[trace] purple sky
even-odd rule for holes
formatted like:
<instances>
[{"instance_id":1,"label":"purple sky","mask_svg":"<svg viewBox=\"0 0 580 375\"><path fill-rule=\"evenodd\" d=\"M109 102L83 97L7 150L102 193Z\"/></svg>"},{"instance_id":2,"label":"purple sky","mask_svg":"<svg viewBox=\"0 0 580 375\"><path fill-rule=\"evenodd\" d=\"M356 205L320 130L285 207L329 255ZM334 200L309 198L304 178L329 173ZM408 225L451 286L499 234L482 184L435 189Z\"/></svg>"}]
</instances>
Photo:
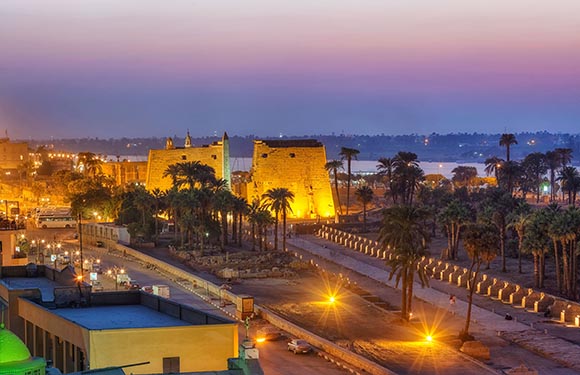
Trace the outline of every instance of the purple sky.
<instances>
[{"instance_id":1,"label":"purple sky","mask_svg":"<svg viewBox=\"0 0 580 375\"><path fill-rule=\"evenodd\" d=\"M227 133L241 135L254 134L264 136L345 133L368 134L421 134L477 131L495 133L545 130L578 133L580 128L580 0L561 0L551 3L541 0L489 0L478 2L459 0L408 0L395 2L382 0L168 0L1 0L0 5L0 131L7 128L10 138L160 136L183 135L188 128L193 136Z\"/></svg>"}]
</instances>

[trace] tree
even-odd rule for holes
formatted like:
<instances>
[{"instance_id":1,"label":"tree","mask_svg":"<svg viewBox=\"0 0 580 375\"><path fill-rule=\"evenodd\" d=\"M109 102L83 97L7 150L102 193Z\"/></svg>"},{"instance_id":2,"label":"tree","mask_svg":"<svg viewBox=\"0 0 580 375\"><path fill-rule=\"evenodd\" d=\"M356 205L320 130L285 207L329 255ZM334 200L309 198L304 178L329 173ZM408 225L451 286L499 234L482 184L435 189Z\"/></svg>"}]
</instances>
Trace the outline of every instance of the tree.
<instances>
[{"instance_id":1,"label":"tree","mask_svg":"<svg viewBox=\"0 0 580 375\"><path fill-rule=\"evenodd\" d=\"M472 214L471 209L467 204L460 200L454 199L444 208L439 217L439 221L443 224L448 240L448 247L442 251L441 258L450 260L453 259L457 259L460 235L464 226L471 221Z\"/></svg>"},{"instance_id":2,"label":"tree","mask_svg":"<svg viewBox=\"0 0 580 375\"><path fill-rule=\"evenodd\" d=\"M464 232L463 243L471 262L467 277L468 283L468 306L465 325L463 331L459 334L462 339L470 338L469 332L473 300L473 296L475 289L477 280L481 265L484 262L490 263L495 257L497 253L498 235L496 228L490 225L475 223L467 226Z\"/></svg>"},{"instance_id":3,"label":"tree","mask_svg":"<svg viewBox=\"0 0 580 375\"><path fill-rule=\"evenodd\" d=\"M570 166L566 166L561 169L558 179L561 183L563 193L568 193L568 204L575 206L576 196L580 188L580 175L575 167Z\"/></svg>"},{"instance_id":4,"label":"tree","mask_svg":"<svg viewBox=\"0 0 580 375\"><path fill-rule=\"evenodd\" d=\"M341 160L334 160L330 161L325 164L325 169L330 172L332 172L332 173L334 180L335 190L337 198L338 208L339 215L340 214L342 214L342 209L340 199L340 195L338 185L338 170L343 168L343 161Z\"/></svg>"},{"instance_id":5,"label":"tree","mask_svg":"<svg viewBox=\"0 0 580 375\"><path fill-rule=\"evenodd\" d=\"M355 192L356 197L363 206L363 229L366 233L366 224L367 222L366 217L367 209L367 205L372 202L374 194L372 189L371 188L367 186L363 186L363 187L358 188Z\"/></svg>"},{"instance_id":6,"label":"tree","mask_svg":"<svg viewBox=\"0 0 580 375\"><path fill-rule=\"evenodd\" d=\"M93 176L93 177L97 175L102 173L102 160L97 157L98 156L91 152L82 152L78 154L78 165L82 167L82 170L85 175Z\"/></svg>"},{"instance_id":7,"label":"tree","mask_svg":"<svg viewBox=\"0 0 580 375\"><path fill-rule=\"evenodd\" d=\"M397 193L395 187L394 177L393 175L394 167L392 158L379 158L377 168L379 175L384 177L386 180L385 186L387 186L391 195L392 201L393 199L393 204L397 204Z\"/></svg>"},{"instance_id":8,"label":"tree","mask_svg":"<svg viewBox=\"0 0 580 375\"><path fill-rule=\"evenodd\" d=\"M547 210L538 210L530 214L529 218L526 222L523 240L521 246L521 250L525 253L529 253L533 255L534 271L534 286L537 288L544 288L544 274L545 254L548 253L551 248L551 241L548 233L549 221L549 215L546 214Z\"/></svg>"},{"instance_id":9,"label":"tree","mask_svg":"<svg viewBox=\"0 0 580 375\"><path fill-rule=\"evenodd\" d=\"M267 190L262 196L266 207L275 212L275 250L278 250L278 221L279 213L282 213L283 227L283 250L286 250L286 220L288 211L292 212L291 204L294 200L294 194L286 188L276 188Z\"/></svg>"},{"instance_id":10,"label":"tree","mask_svg":"<svg viewBox=\"0 0 580 375\"><path fill-rule=\"evenodd\" d=\"M413 198L418 185L424 180L424 174L422 170L419 166L417 155L411 152L407 152L399 151L392 160L393 172L394 188L401 197L403 204L412 204Z\"/></svg>"},{"instance_id":11,"label":"tree","mask_svg":"<svg viewBox=\"0 0 580 375\"><path fill-rule=\"evenodd\" d=\"M418 268L417 264L427 253L426 249L430 239L428 232L423 226L423 222L428 214L424 208L405 205L400 205L385 209L382 224L379 233L379 241L384 248L391 249L393 256L386 264L391 267L389 278L392 279L396 274L396 287L401 282L402 297L401 304L402 319L409 320L412 306L414 276L416 272L422 286L428 285L428 280L423 268Z\"/></svg>"},{"instance_id":12,"label":"tree","mask_svg":"<svg viewBox=\"0 0 580 375\"><path fill-rule=\"evenodd\" d=\"M347 160L347 172L348 176L347 185L347 194L346 211L346 215L350 214L349 213L350 195L351 177L352 179L351 168L351 164L353 159L357 160L357 156L361 151L352 148L342 147L339 154L343 160Z\"/></svg>"},{"instance_id":13,"label":"tree","mask_svg":"<svg viewBox=\"0 0 580 375\"><path fill-rule=\"evenodd\" d=\"M189 161L168 166L163 175L163 177L171 177L174 186L175 186L179 189L192 189L196 187L208 187L215 186L218 181L215 176L215 171L213 168L198 161Z\"/></svg>"},{"instance_id":14,"label":"tree","mask_svg":"<svg viewBox=\"0 0 580 375\"><path fill-rule=\"evenodd\" d=\"M559 154L555 151L549 151L545 153L546 157L546 161L547 167L550 172L550 202L553 202L555 199L555 190L556 174L557 170L561 167L561 158Z\"/></svg>"},{"instance_id":15,"label":"tree","mask_svg":"<svg viewBox=\"0 0 580 375\"><path fill-rule=\"evenodd\" d=\"M471 187L473 184L473 182L477 176L477 170L475 167L463 166L457 166L452 171L453 175L452 180L453 183L456 188L467 187Z\"/></svg>"},{"instance_id":16,"label":"tree","mask_svg":"<svg viewBox=\"0 0 580 375\"><path fill-rule=\"evenodd\" d=\"M506 161L510 163L510 150L511 146L518 143L514 134L508 133L503 133L500 138L499 145L502 146L506 147Z\"/></svg>"},{"instance_id":17,"label":"tree","mask_svg":"<svg viewBox=\"0 0 580 375\"><path fill-rule=\"evenodd\" d=\"M527 155L522 162L522 168L523 168L525 177L528 181L529 186L532 187L533 191L536 196L536 203L539 203L541 191L541 185L543 177L547 171L548 167L546 159L546 155L540 152L536 152Z\"/></svg>"},{"instance_id":18,"label":"tree","mask_svg":"<svg viewBox=\"0 0 580 375\"><path fill-rule=\"evenodd\" d=\"M506 256L505 252L506 246L507 216L513 211L520 201L512 196L509 192L504 191L500 189L492 189L487 193L488 195L481 204L480 209L480 221L492 224L496 226L499 232L500 246L500 252L502 259L502 272L507 272L506 263Z\"/></svg>"},{"instance_id":19,"label":"tree","mask_svg":"<svg viewBox=\"0 0 580 375\"><path fill-rule=\"evenodd\" d=\"M494 156L493 157L487 158L484 162L486 166L484 170L488 176L492 175L493 174L499 184L499 170L504 161L504 160L498 157Z\"/></svg>"},{"instance_id":20,"label":"tree","mask_svg":"<svg viewBox=\"0 0 580 375\"><path fill-rule=\"evenodd\" d=\"M525 237L525 233L527 226L527 224L531 217L531 209L529 205L525 202L520 202L514 211L509 214L507 219L508 223L508 228L513 228L516 232L518 236L518 273L522 274L522 254L523 242Z\"/></svg>"}]
</instances>

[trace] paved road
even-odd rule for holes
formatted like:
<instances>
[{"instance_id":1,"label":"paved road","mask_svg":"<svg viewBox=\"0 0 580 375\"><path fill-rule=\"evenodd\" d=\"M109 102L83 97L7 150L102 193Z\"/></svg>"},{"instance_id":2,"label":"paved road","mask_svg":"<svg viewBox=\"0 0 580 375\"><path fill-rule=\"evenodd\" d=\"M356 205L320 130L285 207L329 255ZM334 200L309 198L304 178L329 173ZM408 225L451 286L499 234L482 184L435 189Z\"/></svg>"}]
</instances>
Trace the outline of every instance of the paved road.
<instances>
[{"instance_id":1,"label":"paved road","mask_svg":"<svg viewBox=\"0 0 580 375\"><path fill-rule=\"evenodd\" d=\"M542 314L536 314L517 309L486 297L475 295L476 303L473 313L472 333L489 345L492 353L492 366L498 370L517 366L524 362L544 374L577 374L580 369L580 348L568 340L580 334L580 329L560 326L556 327L554 323L548 323ZM387 299L393 299L392 294L385 286L395 287L393 281L388 281L388 271L383 261L354 251L317 237L301 236L288 241L290 251L296 251L306 259L311 259L332 272L347 273L350 278L357 281L362 288ZM454 319L465 320L467 306L466 299L466 290L437 280L431 280L431 288L422 288L417 284L414 289L414 294L420 299L427 302L422 308L425 314L439 314L443 311L448 312L448 317L443 319ZM543 350L541 356L513 344L512 338L525 343L526 347ZM457 295L457 303L451 307L449 301L449 294ZM516 319L507 322L503 317L507 311ZM508 341L498 337L498 331ZM562 367L563 363L574 369ZM394 298L393 303L398 305L398 300ZM548 334L544 333L544 329L548 329ZM557 337L560 333L565 337ZM550 359L542 358L549 355Z\"/></svg>"},{"instance_id":2,"label":"paved road","mask_svg":"<svg viewBox=\"0 0 580 375\"><path fill-rule=\"evenodd\" d=\"M280 340L275 342L267 342L258 344L261 365L265 374L272 375L313 375L317 374L326 375L343 375L349 372L325 360L314 354L306 355L295 355L287 351L286 340ZM209 313L231 318L216 306L210 304L203 298L193 294L182 286L153 270L145 268L139 263L131 261L130 259L108 254L104 254L97 249L86 246L84 253L89 257L100 258L105 268L114 266L123 267L132 279L139 281L143 285L165 284L170 286L171 299L181 303ZM114 290L115 288L113 280L103 275L101 278L106 290ZM240 341L245 335L245 327L240 323L239 328ZM219 306L218 296L212 296L214 303ZM250 334L254 333L255 327L252 327ZM259 320L256 324L266 324ZM74 246L69 244L64 246Z\"/></svg>"}]
</instances>

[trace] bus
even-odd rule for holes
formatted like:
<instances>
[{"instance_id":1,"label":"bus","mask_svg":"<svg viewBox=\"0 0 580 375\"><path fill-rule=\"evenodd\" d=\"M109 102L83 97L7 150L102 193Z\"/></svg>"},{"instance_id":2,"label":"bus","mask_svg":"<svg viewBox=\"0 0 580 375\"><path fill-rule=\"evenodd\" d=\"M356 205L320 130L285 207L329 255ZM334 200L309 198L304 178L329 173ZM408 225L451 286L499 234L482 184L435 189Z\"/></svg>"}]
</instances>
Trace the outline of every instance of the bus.
<instances>
[{"instance_id":1,"label":"bus","mask_svg":"<svg viewBox=\"0 0 580 375\"><path fill-rule=\"evenodd\" d=\"M69 215L52 215L48 216L38 216L36 223L37 228L47 229L48 228L75 228L77 224L76 219Z\"/></svg>"}]
</instances>

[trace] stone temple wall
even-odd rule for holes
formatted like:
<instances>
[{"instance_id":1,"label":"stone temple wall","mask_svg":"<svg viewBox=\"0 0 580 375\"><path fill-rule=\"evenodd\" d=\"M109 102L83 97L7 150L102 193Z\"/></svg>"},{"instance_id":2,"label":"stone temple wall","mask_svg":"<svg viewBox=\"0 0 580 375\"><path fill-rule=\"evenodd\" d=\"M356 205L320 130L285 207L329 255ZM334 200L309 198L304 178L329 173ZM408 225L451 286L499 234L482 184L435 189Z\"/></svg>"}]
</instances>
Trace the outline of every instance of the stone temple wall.
<instances>
[{"instance_id":1,"label":"stone temple wall","mask_svg":"<svg viewBox=\"0 0 580 375\"><path fill-rule=\"evenodd\" d=\"M150 191L158 187L162 192L172 188L172 182L170 177L163 177L164 173L170 165L179 163L197 161L210 166L215 170L217 179L224 179L230 181L229 155L225 155L224 148L229 152L229 147L223 147L225 142L227 146L227 137L224 140L199 147L181 147L177 148L152 150L149 151L147 169L146 188Z\"/></svg>"},{"instance_id":2,"label":"stone temple wall","mask_svg":"<svg viewBox=\"0 0 580 375\"><path fill-rule=\"evenodd\" d=\"M294 218L323 219L334 218L335 212L331 187L328 173L325 168L326 161L326 153L323 144L315 140L255 140L251 173L251 181L247 184L248 203L256 198L260 199L267 190L275 188L286 188L295 194L294 202L291 206L293 212L288 214L288 218Z\"/></svg>"}]
</instances>

